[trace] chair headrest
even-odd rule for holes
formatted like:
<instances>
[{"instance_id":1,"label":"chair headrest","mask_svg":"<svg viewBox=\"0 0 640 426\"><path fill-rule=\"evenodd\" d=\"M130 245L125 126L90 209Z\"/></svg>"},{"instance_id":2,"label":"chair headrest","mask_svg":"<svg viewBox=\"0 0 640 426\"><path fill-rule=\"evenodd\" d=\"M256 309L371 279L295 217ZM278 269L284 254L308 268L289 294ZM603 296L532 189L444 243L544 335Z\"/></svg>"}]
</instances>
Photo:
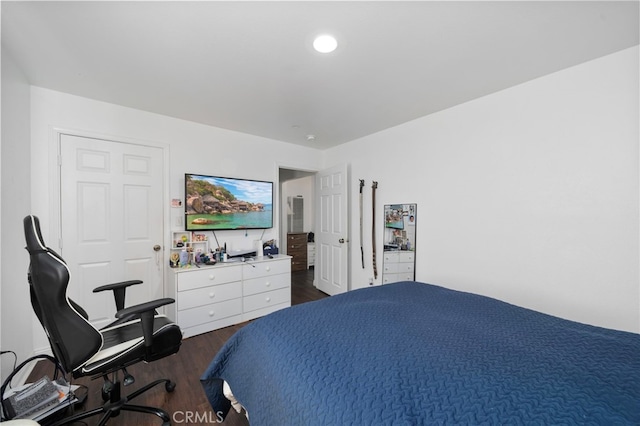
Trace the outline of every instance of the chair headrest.
<instances>
[{"instance_id":1,"label":"chair headrest","mask_svg":"<svg viewBox=\"0 0 640 426\"><path fill-rule=\"evenodd\" d=\"M24 231L26 242L26 247L29 252L32 253L40 251L47 250L41 233L39 221L38 217L33 215L29 215L24 218L23 222L24 226Z\"/></svg>"}]
</instances>

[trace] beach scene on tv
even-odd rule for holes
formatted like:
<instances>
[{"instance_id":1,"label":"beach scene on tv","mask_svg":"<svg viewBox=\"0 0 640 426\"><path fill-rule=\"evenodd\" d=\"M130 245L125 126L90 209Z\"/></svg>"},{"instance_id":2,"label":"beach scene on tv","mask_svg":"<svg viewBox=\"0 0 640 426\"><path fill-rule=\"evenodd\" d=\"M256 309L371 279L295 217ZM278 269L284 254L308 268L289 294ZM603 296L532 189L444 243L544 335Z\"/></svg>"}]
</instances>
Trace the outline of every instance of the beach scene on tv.
<instances>
[{"instance_id":1,"label":"beach scene on tv","mask_svg":"<svg viewBox=\"0 0 640 426\"><path fill-rule=\"evenodd\" d=\"M185 207L186 211L185 224L187 230L218 230L241 229L260 229L272 227L272 218L273 186L271 182L196 175L185 175Z\"/></svg>"}]
</instances>

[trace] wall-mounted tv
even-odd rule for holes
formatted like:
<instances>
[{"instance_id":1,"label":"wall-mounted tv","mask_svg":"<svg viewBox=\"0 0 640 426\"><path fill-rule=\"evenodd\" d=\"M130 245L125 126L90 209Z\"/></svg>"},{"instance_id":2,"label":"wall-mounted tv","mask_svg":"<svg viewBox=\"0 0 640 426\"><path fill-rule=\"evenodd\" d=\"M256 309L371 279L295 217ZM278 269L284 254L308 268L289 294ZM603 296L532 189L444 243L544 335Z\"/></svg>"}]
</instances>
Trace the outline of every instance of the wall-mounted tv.
<instances>
[{"instance_id":1,"label":"wall-mounted tv","mask_svg":"<svg viewBox=\"0 0 640 426\"><path fill-rule=\"evenodd\" d=\"M273 227L273 182L193 174L187 173L185 177L185 229L189 231L218 230L253 229L265 229Z\"/></svg>"}]
</instances>

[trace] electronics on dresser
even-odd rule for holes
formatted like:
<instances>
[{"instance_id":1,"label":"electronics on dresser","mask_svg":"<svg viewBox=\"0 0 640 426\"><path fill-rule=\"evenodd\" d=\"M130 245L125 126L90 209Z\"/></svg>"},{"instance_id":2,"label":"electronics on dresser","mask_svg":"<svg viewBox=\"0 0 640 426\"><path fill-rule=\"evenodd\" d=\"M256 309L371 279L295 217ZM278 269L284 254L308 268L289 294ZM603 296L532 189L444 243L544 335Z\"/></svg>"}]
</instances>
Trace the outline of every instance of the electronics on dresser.
<instances>
[{"instance_id":1,"label":"electronics on dresser","mask_svg":"<svg viewBox=\"0 0 640 426\"><path fill-rule=\"evenodd\" d=\"M227 252L227 256L229 259L241 257L242 258L255 257L256 255L256 250L254 249L247 249L245 250L232 250Z\"/></svg>"},{"instance_id":2,"label":"electronics on dresser","mask_svg":"<svg viewBox=\"0 0 640 426\"><path fill-rule=\"evenodd\" d=\"M187 173L185 177L185 230L190 231L252 229L267 229L273 227L273 182L195 174Z\"/></svg>"}]
</instances>

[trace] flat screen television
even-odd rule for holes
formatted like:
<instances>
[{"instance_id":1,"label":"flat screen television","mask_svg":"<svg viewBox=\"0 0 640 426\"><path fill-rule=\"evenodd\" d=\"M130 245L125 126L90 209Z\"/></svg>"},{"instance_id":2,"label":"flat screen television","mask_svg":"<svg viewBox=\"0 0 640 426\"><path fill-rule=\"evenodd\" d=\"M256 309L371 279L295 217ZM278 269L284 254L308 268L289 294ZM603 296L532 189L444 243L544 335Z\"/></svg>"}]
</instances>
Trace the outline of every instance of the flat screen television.
<instances>
[{"instance_id":1,"label":"flat screen television","mask_svg":"<svg viewBox=\"0 0 640 426\"><path fill-rule=\"evenodd\" d=\"M265 229L273 227L273 182L194 174L186 173L185 178L185 230L190 231L252 229Z\"/></svg>"}]
</instances>

